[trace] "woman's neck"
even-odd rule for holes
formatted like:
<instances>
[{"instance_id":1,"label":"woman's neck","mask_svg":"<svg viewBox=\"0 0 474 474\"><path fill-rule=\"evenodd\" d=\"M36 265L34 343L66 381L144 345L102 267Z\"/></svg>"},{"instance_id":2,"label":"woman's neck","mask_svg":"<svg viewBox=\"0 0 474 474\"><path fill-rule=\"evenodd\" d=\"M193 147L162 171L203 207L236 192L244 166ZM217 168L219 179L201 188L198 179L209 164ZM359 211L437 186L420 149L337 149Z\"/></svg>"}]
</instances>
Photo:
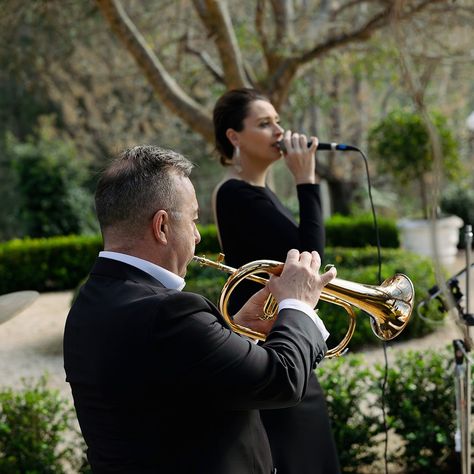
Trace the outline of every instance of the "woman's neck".
<instances>
[{"instance_id":1,"label":"woman's neck","mask_svg":"<svg viewBox=\"0 0 474 474\"><path fill-rule=\"evenodd\" d=\"M252 185L256 186L265 187L267 174L268 174L269 168L268 166L262 167L257 166L252 163L250 163L243 161L240 171L236 166L232 166L227 174L228 177L242 180Z\"/></svg>"}]
</instances>

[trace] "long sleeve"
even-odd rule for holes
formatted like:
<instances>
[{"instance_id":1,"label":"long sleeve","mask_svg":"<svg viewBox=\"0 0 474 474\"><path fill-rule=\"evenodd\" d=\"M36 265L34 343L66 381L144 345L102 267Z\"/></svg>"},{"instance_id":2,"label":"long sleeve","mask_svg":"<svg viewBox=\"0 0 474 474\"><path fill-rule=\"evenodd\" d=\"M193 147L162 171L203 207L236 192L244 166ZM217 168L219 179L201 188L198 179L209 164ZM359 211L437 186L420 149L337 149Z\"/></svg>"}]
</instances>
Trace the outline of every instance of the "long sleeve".
<instances>
[{"instance_id":1,"label":"long sleeve","mask_svg":"<svg viewBox=\"0 0 474 474\"><path fill-rule=\"evenodd\" d=\"M325 238L325 234L319 186L318 184L302 184L297 186L297 193L298 197L300 218L299 227L300 251L305 250L316 250L320 255L322 260L324 254Z\"/></svg>"}]
</instances>

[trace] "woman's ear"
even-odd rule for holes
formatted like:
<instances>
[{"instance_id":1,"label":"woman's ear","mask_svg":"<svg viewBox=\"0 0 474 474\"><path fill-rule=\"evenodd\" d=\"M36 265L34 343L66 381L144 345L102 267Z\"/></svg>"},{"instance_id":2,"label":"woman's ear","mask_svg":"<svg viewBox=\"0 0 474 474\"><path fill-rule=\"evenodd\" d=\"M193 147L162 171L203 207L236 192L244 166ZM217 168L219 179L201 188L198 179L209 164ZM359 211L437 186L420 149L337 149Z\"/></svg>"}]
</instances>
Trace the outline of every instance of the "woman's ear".
<instances>
[{"instance_id":1,"label":"woman's ear","mask_svg":"<svg viewBox=\"0 0 474 474\"><path fill-rule=\"evenodd\" d=\"M169 220L168 213L164 210L159 210L153 215L152 225L153 233L157 241L165 246L168 242Z\"/></svg>"},{"instance_id":2,"label":"woman's ear","mask_svg":"<svg viewBox=\"0 0 474 474\"><path fill-rule=\"evenodd\" d=\"M239 146L239 139L238 134L234 129L230 128L226 130L226 136L232 145L235 147Z\"/></svg>"}]
</instances>

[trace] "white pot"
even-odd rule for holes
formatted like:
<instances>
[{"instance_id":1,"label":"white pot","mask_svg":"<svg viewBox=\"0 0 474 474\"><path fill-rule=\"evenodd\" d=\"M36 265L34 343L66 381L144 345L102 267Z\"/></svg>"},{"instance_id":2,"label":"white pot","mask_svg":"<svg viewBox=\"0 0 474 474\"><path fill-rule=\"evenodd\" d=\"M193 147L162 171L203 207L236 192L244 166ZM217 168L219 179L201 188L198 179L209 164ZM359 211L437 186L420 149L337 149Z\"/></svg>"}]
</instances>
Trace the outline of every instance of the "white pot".
<instances>
[{"instance_id":1,"label":"white pot","mask_svg":"<svg viewBox=\"0 0 474 474\"><path fill-rule=\"evenodd\" d=\"M435 221L427 220L419 220L403 219L397 222L397 226L400 232L401 246L405 249L421 255L439 259L439 262L444 265L449 265L454 262L457 252L457 246L459 239L459 230L463 225L463 220L456 216L448 216ZM436 242L436 247L433 243Z\"/></svg>"}]
</instances>

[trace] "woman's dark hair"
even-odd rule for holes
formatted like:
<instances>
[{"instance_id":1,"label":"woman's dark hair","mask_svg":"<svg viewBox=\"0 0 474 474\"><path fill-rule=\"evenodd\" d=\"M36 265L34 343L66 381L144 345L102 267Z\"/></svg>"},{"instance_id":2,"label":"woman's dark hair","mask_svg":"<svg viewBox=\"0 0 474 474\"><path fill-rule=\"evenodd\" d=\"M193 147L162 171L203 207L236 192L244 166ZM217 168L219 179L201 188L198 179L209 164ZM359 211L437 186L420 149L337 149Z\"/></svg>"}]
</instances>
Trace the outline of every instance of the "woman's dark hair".
<instances>
[{"instance_id":1,"label":"woman's dark hair","mask_svg":"<svg viewBox=\"0 0 474 474\"><path fill-rule=\"evenodd\" d=\"M242 88L228 91L221 96L216 103L213 113L213 120L215 139L215 147L220 156L221 164L228 165L228 159L232 159L234 148L232 144L226 136L226 131L230 128L240 132L243 128L243 122L248 114L249 107L251 103L257 100L262 100L270 102L269 98L258 91L250 88Z\"/></svg>"}]
</instances>

